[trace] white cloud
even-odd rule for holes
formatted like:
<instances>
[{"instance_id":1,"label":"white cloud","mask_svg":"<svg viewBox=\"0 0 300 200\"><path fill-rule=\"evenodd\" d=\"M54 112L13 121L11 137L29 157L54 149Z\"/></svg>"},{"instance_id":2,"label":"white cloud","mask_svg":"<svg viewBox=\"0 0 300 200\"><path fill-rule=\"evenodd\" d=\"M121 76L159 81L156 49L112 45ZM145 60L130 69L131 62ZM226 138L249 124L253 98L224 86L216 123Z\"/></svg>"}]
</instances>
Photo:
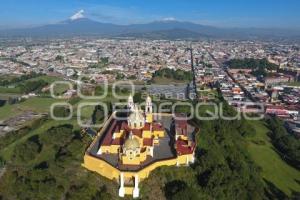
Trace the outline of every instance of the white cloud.
<instances>
[{"instance_id":1,"label":"white cloud","mask_svg":"<svg viewBox=\"0 0 300 200\"><path fill-rule=\"evenodd\" d=\"M70 18L71 20L75 20L79 19L84 18L84 10L80 9L82 10L80 10L72 16Z\"/></svg>"},{"instance_id":2,"label":"white cloud","mask_svg":"<svg viewBox=\"0 0 300 200\"><path fill-rule=\"evenodd\" d=\"M176 21L176 18L172 17L165 17L167 18L163 18L162 21Z\"/></svg>"}]
</instances>

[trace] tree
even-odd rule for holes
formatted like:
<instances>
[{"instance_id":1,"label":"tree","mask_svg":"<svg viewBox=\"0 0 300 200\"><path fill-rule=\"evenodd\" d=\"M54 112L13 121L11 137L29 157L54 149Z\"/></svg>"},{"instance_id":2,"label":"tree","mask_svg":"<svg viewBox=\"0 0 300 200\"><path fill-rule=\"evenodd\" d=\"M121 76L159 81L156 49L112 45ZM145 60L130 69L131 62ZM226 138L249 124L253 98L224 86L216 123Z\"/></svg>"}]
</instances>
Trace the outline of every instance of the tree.
<instances>
[{"instance_id":1,"label":"tree","mask_svg":"<svg viewBox=\"0 0 300 200\"><path fill-rule=\"evenodd\" d=\"M116 80L123 80L125 77L126 76L122 73L117 73L116 78Z\"/></svg>"},{"instance_id":2,"label":"tree","mask_svg":"<svg viewBox=\"0 0 300 200\"><path fill-rule=\"evenodd\" d=\"M204 199L208 199L210 198L206 195L200 192L193 188L189 187L190 188L186 188L177 192L171 199L174 200L193 200Z\"/></svg>"},{"instance_id":3,"label":"tree","mask_svg":"<svg viewBox=\"0 0 300 200\"><path fill-rule=\"evenodd\" d=\"M23 93L29 93L35 91L39 92L41 89L48 85L48 83L46 81L42 80L39 80L35 81L28 81L23 84L20 85L21 89Z\"/></svg>"},{"instance_id":4,"label":"tree","mask_svg":"<svg viewBox=\"0 0 300 200\"><path fill-rule=\"evenodd\" d=\"M55 61L64 62L64 57L62 55L58 55L55 57Z\"/></svg>"},{"instance_id":5,"label":"tree","mask_svg":"<svg viewBox=\"0 0 300 200\"><path fill-rule=\"evenodd\" d=\"M184 168L163 167L156 169L148 179L141 183L141 190L142 196L146 199L174 199L178 200L189 199L264 199L265 197L263 180L262 179L260 169L251 159L246 148L246 139L242 136L244 131L248 125L237 120L230 121L221 119L210 121L201 121L196 118L192 122L201 129L201 133L196 135L197 149L195 154L196 160L192 166ZM224 115L231 116L235 114L230 106L224 106ZM155 189L155 194L151 196L147 193L152 193L147 188ZM163 188L164 194L159 193L161 187Z\"/></svg>"},{"instance_id":6,"label":"tree","mask_svg":"<svg viewBox=\"0 0 300 200\"><path fill-rule=\"evenodd\" d=\"M14 161L18 163L26 163L34 159L40 152L42 147L39 141L39 136L32 136L32 137L28 139L23 143L19 145L16 146L14 150L13 157Z\"/></svg>"},{"instance_id":7,"label":"tree","mask_svg":"<svg viewBox=\"0 0 300 200\"><path fill-rule=\"evenodd\" d=\"M142 97L142 93L140 92L136 92L133 97L134 102L138 103L142 103L144 100Z\"/></svg>"},{"instance_id":8,"label":"tree","mask_svg":"<svg viewBox=\"0 0 300 200\"><path fill-rule=\"evenodd\" d=\"M4 77L3 81L1 77L0 84L2 86L6 86L19 83L20 82L41 76L42 74L37 73L33 72L32 73L23 75L18 77L15 77L11 79L5 79Z\"/></svg>"},{"instance_id":9,"label":"tree","mask_svg":"<svg viewBox=\"0 0 300 200\"><path fill-rule=\"evenodd\" d=\"M241 118L240 124L241 122L239 129L240 134L243 136L247 137L251 136L255 136L256 132L255 128L249 124L248 120L247 122L244 118L242 120Z\"/></svg>"},{"instance_id":10,"label":"tree","mask_svg":"<svg viewBox=\"0 0 300 200\"><path fill-rule=\"evenodd\" d=\"M5 174L1 177L0 186L0 195L2 199L12 199L25 200L32 199L36 200L53 199L82 199L95 200L100 199L102 200L117 199L117 194L114 193L118 187L117 183L105 179L100 176L85 170L81 167L82 157L91 140L87 135L81 135L79 130L73 130L73 126L68 124L55 126L29 139L22 143L16 143L15 148L19 150L13 152L13 158L16 152L28 155L28 151L32 152L31 148L37 145L41 148L36 152L34 158L27 162L24 161L20 162L14 158L7 160L7 166ZM26 144L26 147L21 148L18 146Z\"/></svg>"},{"instance_id":11,"label":"tree","mask_svg":"<svg viewBox=\"0 0 300 200\"><path fill-rule=\"evenodd\" d=\"M191 71L186 71L179 69L175 70L167 68L163 68L163 69L158 70L153 74L153 78L158 77L162 77L170 79L179 80L191 81L193 76Z\"/></svg>"},{"instance_id":12,"label":"tree","mask_svg":"<svg viewBox=\"0 0 300 200\"><path fill-rule=\"evenodd\" d=\"M169 199L173 199L174 195L175 197L177 193L185 189L186 189L187 186L186 183L180 180L173 180L175 181L168 182L165 186L165 193L167 198Z\"/></svg>"},{"instance_id":13,"label":"tree","mask_svg":"<svg viewBox=\"0 0 300 200\"><path fill-rule=\"evenodd\" d=\"M73 138L74 137L73 132L73 126L68 124L66 124L64 125L57 126L49 129L41 136L41 140L43 144L49 144L54 146L61 147L69 143Z\"/></svg>"},{"instance_id":14,"label":"tree","mask_svg":"<svg viewBox=\"0 0 300 200\"><path fill-rule=\"evenodd\" d=\"M99 122L103 121L104 117L105 117L104 115L104 111L102 106L98 105L96 106L95 107L94 111L92 115L92 120L93 124L97 124L97 122Z\"/></svg>"},{"instance_id":15,"label":"tree","mask_svg":"<svg viewBox=\"0 0 300 200\"><path fill-rule=\"evenodd\" d=\"M1 156L0 158L0 169L4 167L5 165L5 161Z\"/></svg>"},{"instance_id":16,"label":"tree","mask_svg":"<svg viewBox=\"0 0 300 200\"><path fill-rule=\"evenodd\" d=\"M244 59L232 59L227 62L227 65L232 69L252 69L252 73L254 76L261 77L261 76L263 77L267 76L269 70L270 71L275 70L279 67L278 66L274 64L269 62L266 58L262 59L246 58Z\"/></svg>"},{"instance_id":17,"label":"tree","mask_svg":"<svg viewBox=\"0 0 300 200\"><path fill-rule=\"evenodd\" d=\"M267 120L266 121L271 131L270 134L272 142L277 150L283 154L284 160L285 160L289 161L289 165L290 164L297 168L300 168L300 140L295 137L295 136L288 133L284 126L282 121L278 118L276 116L272 116Z\"/></svg>"},{"instance_id":18,"label":"tree","mask_svg":"<svg viewBox=\"0 0 300 200\"><path fill-rule=\"evenodd\" d=\"M93 196L92 197L92 192L87 185L88 184L83 184L85 185L76 186L78 185L72 185L69 190L66 196L66 199L69 200L91 200Z\"/></svg>"}]
</instances>

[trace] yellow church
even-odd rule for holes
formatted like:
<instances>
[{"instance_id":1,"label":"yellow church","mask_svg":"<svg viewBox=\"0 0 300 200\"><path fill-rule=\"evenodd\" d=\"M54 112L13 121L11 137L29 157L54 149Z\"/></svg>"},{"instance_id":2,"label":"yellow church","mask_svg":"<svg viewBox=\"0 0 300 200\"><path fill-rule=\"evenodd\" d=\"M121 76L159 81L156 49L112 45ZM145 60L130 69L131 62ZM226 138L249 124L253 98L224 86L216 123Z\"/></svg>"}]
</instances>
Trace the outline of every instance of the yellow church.
<instances>
[{"instance_id":1,"label":"yellow church","mask_svg":"<svg viewBox=\"0 0 300 200\"><path fill-rule=\"evenodd\" d=\"M115 111L105 123L92 143L85 153L83 166L89 170L96 172L103 176L115 181L119 183L120 187L118 192L120 197L127 195L132 195L134 199L139 197L139 183L150 175L151 171L161 166L168 166L177 165L175 166L188 165L194 162L194 156L196 145L195 139L196 129L188 123L185 115L177 114L175 115L163 113L152 113L152 101L150 97L147 97L144 111L133 101L133 97L129 95L127 106L127 111L125 116L119 117Z\"/></svg>"}]
</instances>

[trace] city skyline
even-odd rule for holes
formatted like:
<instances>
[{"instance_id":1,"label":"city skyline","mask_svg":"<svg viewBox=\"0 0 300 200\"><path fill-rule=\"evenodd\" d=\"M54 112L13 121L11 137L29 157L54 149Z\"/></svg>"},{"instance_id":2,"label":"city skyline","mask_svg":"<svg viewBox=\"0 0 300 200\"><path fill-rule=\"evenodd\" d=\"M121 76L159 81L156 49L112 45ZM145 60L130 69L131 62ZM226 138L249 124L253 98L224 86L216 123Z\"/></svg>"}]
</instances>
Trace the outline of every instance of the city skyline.
<instances>
[{"instance_id":1,"label":"city skyline","mask_svg":"<svg viewBox=\"0 0 300 200\"><path fill-rule=\"evenodd\" d=\"M189 4L183 1L177 1L175 2L167 0L162 2L156 0L149 2L143 2L134 0L126 1L116 1L110 2L106 0L100 1L90 0L86 1L78 0L72 1L68 0L64 1L43 1L42 6L35 0L31 0L24 2L16 0L1 2L0 23L0 28L4 29L9 28L27 27L59 22L67 19L73 16L86 17L98 21L117 24L125 24L146 23L159 20L170 20L189 21L195 23L220 27L246 27L287 28L300 29L298 21L300 15L297 11L300 5L300 1L291 0L287 1L279 0L275 1L267 0L259 1L255 0L246 2L237 0L223 1L219 0L209 1L189 1Z\"/></svg>"}]
</instances>

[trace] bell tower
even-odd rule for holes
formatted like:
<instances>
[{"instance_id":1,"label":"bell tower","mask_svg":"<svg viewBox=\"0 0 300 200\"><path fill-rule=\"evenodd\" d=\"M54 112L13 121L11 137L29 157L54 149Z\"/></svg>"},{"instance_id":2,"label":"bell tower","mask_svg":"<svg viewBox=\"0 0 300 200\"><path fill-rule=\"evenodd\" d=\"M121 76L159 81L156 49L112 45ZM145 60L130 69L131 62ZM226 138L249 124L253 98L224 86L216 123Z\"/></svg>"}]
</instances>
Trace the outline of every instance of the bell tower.
<instances>
[{"instance_id":1,"label":"bell tower","mask_svg":"<svg viewBox=\"0 0 300 200\"><path fill-rule=\"evenodd\" d=\"M134 109L134 103L132 95L131 94L128 98L128 103L127 104L128 110L133 111Z\"/></svg>"},{"instance_id":2,"label":"bell tower","mask_svg":"<svg viewBox=\"0 0 300 200\"><path fill-rule=\"evenodd\" d=\"M145 111L148 115L148 113L152 113L152 101L150 96L148 96L146 100L146 106Z\"/></svg>"},{"instance_id":3,"label":"bell tower","mask_svg":"<svg viewBox=\"0 0 300 200\"><path fill-rule=\"evenodd\" d=\"M150 96L148 96L146 100L145 112L146 118L146 122L148 123L152 123L153 121L153 113L152 115L153 108L152 101Z\"/></svg>"}]
</instances>

